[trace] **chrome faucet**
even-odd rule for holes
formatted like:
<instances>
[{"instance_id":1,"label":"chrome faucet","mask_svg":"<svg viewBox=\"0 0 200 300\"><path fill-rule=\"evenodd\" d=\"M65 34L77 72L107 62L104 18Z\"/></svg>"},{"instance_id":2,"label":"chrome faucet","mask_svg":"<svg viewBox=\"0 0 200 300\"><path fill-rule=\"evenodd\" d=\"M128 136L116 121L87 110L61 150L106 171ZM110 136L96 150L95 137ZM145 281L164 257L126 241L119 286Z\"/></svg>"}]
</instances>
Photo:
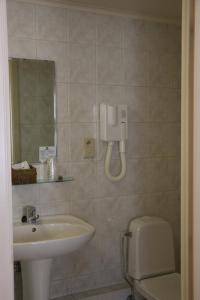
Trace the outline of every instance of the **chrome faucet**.
<instances>
[{"instance_id":1,"label":"chrome faucet","mask_svg":"<svg viewBox=\"0 0 200 300\"><path fill-rule=\"evenodd\" d=\"M38 224L40 223L39 216L40 215L36 214L36 208L33 206L27 206L23 207L23 214L22 219L21 219L23 223L34 224Z\"/></svg>"}]
</instances>

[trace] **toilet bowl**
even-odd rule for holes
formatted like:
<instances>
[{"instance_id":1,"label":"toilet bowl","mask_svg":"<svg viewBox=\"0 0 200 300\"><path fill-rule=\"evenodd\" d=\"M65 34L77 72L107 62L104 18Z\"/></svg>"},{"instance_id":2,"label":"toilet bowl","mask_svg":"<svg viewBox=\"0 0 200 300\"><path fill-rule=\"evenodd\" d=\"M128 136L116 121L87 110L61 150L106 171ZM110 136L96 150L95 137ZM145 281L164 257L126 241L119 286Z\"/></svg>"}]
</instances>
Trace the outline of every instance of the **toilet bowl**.
<instances>
[{"instance_id":1,"label":"toilet bowl","mask_svg":"<svg viewBox=\"0 0 200 300\"><path fill-rule=\"evenodd\" d=\"M180 274L175 272L175 264L174 247L172 230L168 222L158 217L150 217L147 216L138 218L131 221L129 227L128 256L128 268L127 272L129 277L133 283L135 300L181 300Z\"/></svg>"}]
</instances>

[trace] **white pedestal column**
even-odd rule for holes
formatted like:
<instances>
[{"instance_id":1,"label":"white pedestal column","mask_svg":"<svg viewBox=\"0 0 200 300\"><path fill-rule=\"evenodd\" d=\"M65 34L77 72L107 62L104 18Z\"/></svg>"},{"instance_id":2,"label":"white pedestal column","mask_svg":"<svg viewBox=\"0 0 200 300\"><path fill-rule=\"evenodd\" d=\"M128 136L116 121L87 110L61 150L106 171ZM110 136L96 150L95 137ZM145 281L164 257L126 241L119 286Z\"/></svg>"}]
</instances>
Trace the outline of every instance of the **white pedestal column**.
<instances>
[{"instance_id":1,"label":"white pedestal column","mask_svg":"<svg viewBox=\"0 0 200 300\"><path fill-rule=\"evenodd\" d=\"M21 262L22 271L23 287L23 300L49 300L49 296L50 278L51 271L52 259L44 259L46 260L26 261Z\"/></svg>"}]
</instances>

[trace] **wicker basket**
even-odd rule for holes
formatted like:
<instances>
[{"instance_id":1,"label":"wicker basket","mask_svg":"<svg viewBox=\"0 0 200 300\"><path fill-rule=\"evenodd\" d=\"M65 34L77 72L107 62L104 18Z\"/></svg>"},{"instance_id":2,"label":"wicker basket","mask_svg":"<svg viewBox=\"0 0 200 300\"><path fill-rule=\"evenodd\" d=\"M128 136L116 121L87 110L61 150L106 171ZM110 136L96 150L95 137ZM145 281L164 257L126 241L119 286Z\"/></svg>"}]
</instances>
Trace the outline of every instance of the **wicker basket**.
<instances>
[{"instance_id":1,"label":"wicker basket","mask_svg":"<svg viewBox=\"0 0 200 300\"><path fill-rule=\"evenodd\" d=\"M37 173L36 168L35 168L31 165L30 164L30 169L23 169L15 170L17 169L12 169L12 184L14 185L27 184L31 184L36 183L37 175Z\"/></svg>"}]
</instances>

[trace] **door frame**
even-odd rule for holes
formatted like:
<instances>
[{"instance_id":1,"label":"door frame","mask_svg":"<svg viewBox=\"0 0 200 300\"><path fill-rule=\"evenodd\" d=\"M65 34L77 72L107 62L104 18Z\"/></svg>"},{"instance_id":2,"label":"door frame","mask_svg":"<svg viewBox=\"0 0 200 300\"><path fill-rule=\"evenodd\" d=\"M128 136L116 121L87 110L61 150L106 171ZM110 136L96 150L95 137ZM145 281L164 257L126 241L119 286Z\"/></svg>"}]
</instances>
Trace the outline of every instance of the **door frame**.
<instances>
[{"instance_id":1,"label":"door frame","mask_svg":"<svg viewBox=\"0 0 200 300\"><path fill-rule=\"evenodd\" d=\"M12 206L11 173L10 166L11 168L10 155L10 118L9 97L8 64L8 52L7 29L6 4L6 0L0 0L0 141L1 139L0 148L0 239L0 264L1 268L0 277L0 284L1 298L5 300L14 300L13 267L13 244L12 221Z\"/></svg>"},{"instance_id":2,"label":"door frame","mask_svg":"<svg viewBox=\"0 0 200 300\"><path fill-rule=\"evenodd\" d=\"M194 7L194 68L194 169L193 200L193 259L193 282L194 300L198 300L200 293L200 283L199 285L200 279L200 181L199 183L200 175L200 0L195 0Z\"/></svg>"},{"instance_id":3,"label":"door frame","mask_svg":"<svg viewBox=\"0 0 200 300\"><path fill-rule=\"evenodd\" d=\"M194 75L194 41L196 38L194 18L194 8L195 2L199 2L199 0L182 0L182 61L181 84L181 300L200 299L194 295L194 275L193 270L196 263L195 259L193 255L195 237L193 230L193 214L194 186L196 175L194 171L196 150L196 138L194 133L196 125L194 123L194 82L196 75ZM199 172L200 170L200 164L199 166Z\"/></svg>"}]
</instances>

